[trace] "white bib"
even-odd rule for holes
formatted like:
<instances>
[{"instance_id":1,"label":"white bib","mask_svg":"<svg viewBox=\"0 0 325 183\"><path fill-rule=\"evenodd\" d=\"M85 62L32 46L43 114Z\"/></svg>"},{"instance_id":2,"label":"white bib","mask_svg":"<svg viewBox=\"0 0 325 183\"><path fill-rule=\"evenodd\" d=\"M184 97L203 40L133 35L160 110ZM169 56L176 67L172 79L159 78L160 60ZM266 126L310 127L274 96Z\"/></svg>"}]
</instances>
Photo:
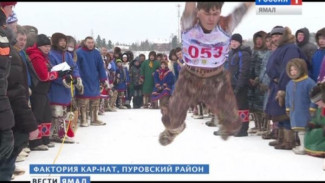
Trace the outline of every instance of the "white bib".
<instances>
[{"instance_id":1,"label":"white bib","mask_svg":"<svg viewBox=\"0 0 325 183\"><path fill-rule=\"evenodd\" d=\"M182 33L183 57L186 65L197 67L206 68L214 68L218 67L223 64L226 60L226 55L228 54L230 42L230 36L226 33L217 25L211 33L205 34L199 24L196 24L194 27L187 31Z\"/></svg>"}]
</instances>

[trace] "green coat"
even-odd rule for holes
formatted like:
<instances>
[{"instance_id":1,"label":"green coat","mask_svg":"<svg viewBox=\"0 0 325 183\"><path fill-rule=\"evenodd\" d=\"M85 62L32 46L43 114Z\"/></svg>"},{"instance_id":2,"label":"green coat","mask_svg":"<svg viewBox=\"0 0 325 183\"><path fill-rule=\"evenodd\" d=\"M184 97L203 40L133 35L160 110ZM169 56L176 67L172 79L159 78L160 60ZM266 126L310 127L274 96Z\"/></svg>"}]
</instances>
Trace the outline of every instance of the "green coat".
<instances>
[{"instance_id":1,"label":"green coat","mask_svg":"<svg viewBox=\"0 0 325 183\"><path fill-rule=\"evenodd\" d=\"M325 110L324 108L318 108L314 117L312 118L311 123L315 123L313 124L320 126L309 131L306 131L305 138L305 150L307 153L307 154L315 156L321 156L325 155L325 138L323 135L323 128L321 128L325 126L325 115L322 114L322 111Z\"/></svg>"},{"instance_id":2,"label":"green coat","mask_svg":"<svg viewBox=\"0 0 325 183\"><path fill-rule=\"evenodd\" d=\"M153 61L147 60L141 64L141 76L144 80L143 87L143 94L151 94L153 90L154 84L153 74L160 66L159 62L157 60ZM149 65L150 62L153 62L151 68Z\"/></svg>"}]
</instances>

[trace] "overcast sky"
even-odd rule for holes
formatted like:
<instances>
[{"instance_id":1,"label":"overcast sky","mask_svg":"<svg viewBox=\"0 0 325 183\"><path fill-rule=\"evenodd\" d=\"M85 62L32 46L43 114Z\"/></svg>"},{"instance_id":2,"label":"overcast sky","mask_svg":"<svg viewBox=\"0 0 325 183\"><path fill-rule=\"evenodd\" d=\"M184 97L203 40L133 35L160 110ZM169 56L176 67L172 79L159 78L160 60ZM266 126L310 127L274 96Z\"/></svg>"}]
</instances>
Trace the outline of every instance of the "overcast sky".
<instances>
[{"instance_id":1,"label":"overcast sky","mask_svg":"<svg viewBox=\"0 0 325 183\"><path fill-rule=\"evenodd\" d=\"M88 36L93 32L93 36L96 38L98 34L107 40L112 40L112 42L129 43L141 41L148 39L149 41L158 40L170 40L172 34L177 36L178 24L178 11L177 4L181 5L180 11L182 15L184 8L185 2L88 2L18 2L14 10L17 15L19 25L32 25L37 27L40 33L50 35L56 32L61 32L67 35L71 35L78 39L83 39ZM315 32L325 26L325 3L312 2L308 2L303 1L302 15L256 15L255 5L248 13L240 24L234 31L234 33L241 33L244 39L250 39L256 31L262 30L269 32L273 26L278 25L289 26L295 34L296 29L304 27L309 28L310 32ZM228 15L234 8L240 4L236 2L226 2L222 10L222 15Z\"/></svg>"}]
</instances>

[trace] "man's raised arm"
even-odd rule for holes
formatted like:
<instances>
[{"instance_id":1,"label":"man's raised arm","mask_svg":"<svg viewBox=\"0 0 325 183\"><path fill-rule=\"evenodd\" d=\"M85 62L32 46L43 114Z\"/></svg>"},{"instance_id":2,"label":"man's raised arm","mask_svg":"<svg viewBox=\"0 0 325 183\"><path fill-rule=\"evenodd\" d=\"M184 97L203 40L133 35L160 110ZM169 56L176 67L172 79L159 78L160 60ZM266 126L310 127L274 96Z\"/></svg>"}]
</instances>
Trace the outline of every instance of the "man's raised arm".
<instances>
[{"instance_id":1,"label":"man's raised arm","mask_svg":"<svg viewBox=\"0 0 325 183\"><path fill-rule=\"evenodd\" d=\"M181 18L181 24L182 32L183 32L193 27L193 26L197 21L197 13L196 2L186 2L185 7L183 14Z\"/></svg>"},{"instance_id":2,"label":"man's raised arm","mask_svg":"<svg viewBox=\"0 0 325 183\"><path fill-rule=\"evenodd\" d=\"M243 3L238 7L229 15L226 17L221 17L220 24L220 25L226 32L230 33L234 32L233 31L241 21L243 17L247 12L249 9L249 8L253 6L254 2L246 2L244 3Z\"/></svg>"}]
</instances>

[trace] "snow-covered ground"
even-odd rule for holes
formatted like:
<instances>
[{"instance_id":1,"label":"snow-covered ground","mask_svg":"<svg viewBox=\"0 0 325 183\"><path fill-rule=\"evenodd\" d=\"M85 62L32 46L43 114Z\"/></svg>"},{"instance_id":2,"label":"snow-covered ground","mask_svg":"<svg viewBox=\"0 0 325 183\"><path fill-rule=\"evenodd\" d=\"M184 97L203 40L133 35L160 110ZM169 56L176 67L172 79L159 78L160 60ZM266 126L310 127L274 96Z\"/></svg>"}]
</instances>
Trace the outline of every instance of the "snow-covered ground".
<instances>
[{"instance_id":1,"label":"snow-covered ground","mask_svg":"<svg viewBox=\"0 0 325 183\"><path fill-rule=\"evenodd\" d=\"M236 137L231 137L225 142L219 137L213 135L213 131L217 130L217 127L207 127L204 123L211 118L199 119L195 119L191 118L192 113L188 113L186 121L187 127L175 140L173 143L167 146L161 146L158 141L158 135L164 128L160 120L161 115L159 110L147 109L130 109L126 110L118 110L118 112L106 112L104 116L100 116L100 119L107 122L107 126L101 126L79 127L75 139L77 144L64 144L61 154L57 159L56 164L209 164L209 174L98 174L78 175L81 176L91 176L91 181L136 180L177 180L175 181L212 180L218 181L225 180L236 180L240 181L255 180L296 180L301 181L306 180L325 181L325 171L322 170L323 158L317 158L306 155L295 155L292 151L284 150L276 150L272 147L268 145L269 140L262 140L260 136ZM29 164L52 164L61 144L57 143L55 147L46 152L34 151L30 154L26 161L15 164L26 169L26 173L14 179L18 181L30 181ZM250 127L255 126L251 122Z\"/></svg>"}]
</instances>

